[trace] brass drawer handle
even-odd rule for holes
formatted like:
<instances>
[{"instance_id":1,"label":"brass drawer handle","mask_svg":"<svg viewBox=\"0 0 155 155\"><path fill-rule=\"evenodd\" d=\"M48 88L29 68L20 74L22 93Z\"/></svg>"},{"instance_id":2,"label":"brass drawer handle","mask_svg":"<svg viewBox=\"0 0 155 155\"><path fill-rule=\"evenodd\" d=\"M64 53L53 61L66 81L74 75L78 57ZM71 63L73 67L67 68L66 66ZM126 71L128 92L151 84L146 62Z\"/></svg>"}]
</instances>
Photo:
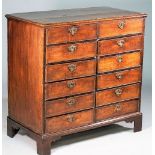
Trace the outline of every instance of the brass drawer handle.
<instances>
[{"instance_id":1,"label":"brass drawer handle","mask_svg":"<svg viewBox=\"0 0 155 155\"><path fill-rule=\"evenodd\" d=\"M120 104L116 104L115 108L115 112L117 112L121 111L122 108Z\"/></svg>"},{"instance_id":2,"label":"brass drawer handle","mask_svg":"<svg viewBox=\"0 0 155 155\"><path fill-rule=\"evenodd\" d=\"M71 45L68 47L68 51L73 53L74 52L76 51L77 47L76 45Z\"/></svg>"},{"instance_id":3,"label":"brass drawer handle","mask_svg":"<svg viewBox=\"0 0 155 155\"><path fill-rule=\"evenodd\" d=\"M67 100L67 105L72 106L76 104L76 100L74 98L70 98L68 99Z\"/></svg>"},{"instance_id":4,"label":"brass drawer handle","mask_svg":"<svg viewBox=\"0 0 155 155\"><path fill-rule=\"evenodd\" d=\"M68 115L67 118L68 122L70 122L70 123L75 121L75 119L74 115Z\"/></svg>"},{"instance_id":5,"label":"brass drawer handle","mask_svg":"<svg viewBox=\"0 0 155 155\"><path fill-rule=\"evenodd\" d=\"M74 26L70 27L72 28L69 28L69 34L70 32L72 36L76 34L78 30L78 28Z\"/></svg>"},{"instance_id":6,"label":"brass drawer handle","mask_svg":"<svg viewBox=\"0 0 155 155\"><path fill-rule=\"evenodd\" d=\"M76 65L74 64L70 64L68 65L68 69L70 72L74 72L76 69Z\"/></svg>"},{"instance_id":7,"label":"brass drawer handle","mask_svg":"<svg viewBox=\"0 0 155 155\"><path fill-rule=\"evenodd\" d=\"M118 25L118 28L123 29L125 26L125 21L121 21Z\"/></svg>"},{"instance_id":8,"label":"brass drawer handle","mask_svg":"<svg viewBox=\"0 0 155 155\"><path fill-rule=\"evenodd\" d=\"M74 81L68 81L67 83L67 87L70 88L74 88L75 86L76 85Z\"/></svg>"},{"instance_id":9,"label":"brass drawer handle","mask_svg":"<svg viewBox=\"0 0 155 155\"><path fill-rule=\"evenodd\" d=\"M122 94L122 90L123 89L119 88L115 90L115 94L118 96L120 96Z\"/></svg>"},{"instance_id":10,"label":"brass drawer handle","mask_svg":"<svg viewBox=\"0 0 155 155\"><path fill-rule=\"evenodd\" d=\"M117 60L120 64L123 60L123 57L120 55L118 57L117 55Z\"/></svg>"},{"instance_id":11,"label":"brass drawer handle","mask_svg":"<svg viewBox=\"0 0 155 155\"><path fill-rule=\"evenodd\" d=\"M123 75L122 75L118 73L115 75L117 79L122 79L123 77Z\"/></svg>"},{"instance_id":12,"label":"brass drawer handle","mask_svg":"<svg viewBox=\"0 0 155 155\"><path fill-rule=\"evenodd\" d=\"M124 40L120 40L118 41L117 42L117 43L119 47L123 47L125 42Z\"/></svg>"}]
</instances>

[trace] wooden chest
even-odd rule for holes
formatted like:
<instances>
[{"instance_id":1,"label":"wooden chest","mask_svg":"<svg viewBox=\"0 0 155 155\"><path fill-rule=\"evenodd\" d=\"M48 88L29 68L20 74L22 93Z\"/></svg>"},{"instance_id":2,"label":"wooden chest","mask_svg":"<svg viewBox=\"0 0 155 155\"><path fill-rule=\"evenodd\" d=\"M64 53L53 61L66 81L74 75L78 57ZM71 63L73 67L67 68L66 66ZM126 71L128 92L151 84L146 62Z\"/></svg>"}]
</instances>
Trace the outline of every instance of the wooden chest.
<instances>
[{"instance_id":1,"label":"wooden chest","mask_svg":"<svg viewBox=\"0 0 155 155\"><path fill-rule=\"evenodd\" d=\"M37 152L41 155L50 155L50 143L66 135L91 129L122 121L130 122L134 121L134 132L140 131L142 127L142 114L140 111L143 53L144 45L144 30L146 14L121 10L112 8L102 7L97 8L92 8L65 10L41 12L22 13L18 14L6 15L8 22L8 103L9 107L8 122L8 136L12 137L21 129L25 130L28 134L37 141Z\"/></svg>"}]
</instances>

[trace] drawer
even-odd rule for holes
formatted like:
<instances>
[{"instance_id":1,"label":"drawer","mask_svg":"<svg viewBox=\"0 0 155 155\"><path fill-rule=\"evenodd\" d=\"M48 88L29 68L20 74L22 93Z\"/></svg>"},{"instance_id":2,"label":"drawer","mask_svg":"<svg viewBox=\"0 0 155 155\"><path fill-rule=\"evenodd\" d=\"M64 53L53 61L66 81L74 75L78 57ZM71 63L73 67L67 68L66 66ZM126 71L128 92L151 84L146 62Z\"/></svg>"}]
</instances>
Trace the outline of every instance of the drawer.
<instances>
[{"instance_id":1,"label":"drawer","mask_svg":"<svg viewBox=\"0 0 155 155\"><path fill-rule=\"evenodd\" d=\"M100 91L96 93L96 106L106 105L109 104L122 101L125 100L137 98L139 98L140 92L140 84L133 84L131 85L123 86L115 88L104 90Z\"/></svg>"},{"instance_id":2,"label":"drawer","mask_svg":"<svg viewBox=\"0 0 155 155\"><path fill-rule=\"evenodd\" d=\"M141 68L138 68L134 69L127 70L116 72L110 73L99 75L98 74L97 81L97 88L100 89L111 88L109 87L119 86L125 84L135 83L141 81Z\"/></svg>"},{"instance_id":3,"label":"drawer","mask_svg":"<svg viewBox=\"0 0 155 155\"><path fill-rule=\"evenodd\" d=\"M74 128L82 126L89 124L93 122L93 110L86 110L88 111L84 111L70 114L60 116L47 119L46 120L46 133L59 132L65 130Z\"/></svg>"},{"instance_id":4,"label":"drawer","mask_svg":"<svg viewBox=\"0 0 155 155\"><path fill-rule=\"evenodd\" d=\"M128 37L124 37L115 39L105 40L99 41L99 55L107 55L121 53L126 51L130 51L142 49L143 47L143 37L142 35L138 35L136 36Z\"/></svg>"},{"instance_id":5,"label":"drawer","mask_svg":"<svg viewBox=\"0 0 155 155\"><path fill-rule=\"evenodd\" d=\"M110 71L123 69L133 67L140 66L141 64L141 52L132 52L134 53L121 54L113 56L102 57L99 59L98 66L98 71L99 73L103 72L107 72Z\"/></svg>"},{"instance_id":6,"label":"drawer","mask_svg":"<svg viewBox=\"0 0 155 155\"><path fill-rule=\"evenodd\" d=\"M112 20L108 20L101 22L100 21L99 28L99 36L100 38L107 37L111 37L124 35L131 34L143 33L144 27L144 19L142 18L134 18L132 19L124 19Z\"/></svg>"},{"instance_id":7,"label":"drawer","mask_svg":"<svg viewBox=\"0 0 155 155\"><path fill-rule=\"evenodd\" d=\"M58 45L50 46L46 47L46 63L52 63L56 62L72 60L87 58L91 57L95 57L96 55L97 47L97 43L95 42L86 42L84 43L78 43L70 44Z\"/></svg>"},{"instance_id":8,"label":"drawer","mask_svg":"<svg viewBox=\"0 0 155 155\"><path fill-rule=\"evenodd\" d=\"M133 113L139 111L139 101L137 100L134 100L130 101L126 101L119 103L106 106L101 107L96 110L96 120L98 121L108 119L115 117L116 117L127 114Z\"/></svg>"},{"instance_id":9,"label":"drawer","mask_svg":"<svg viewBox=\"0 0 155 155\"><path fill-rule=\"evenodd\" d=\"M56 82L49 84L45 84L45 99L48 100L46 99L51 99L56 98L63 97L71 95L79 94L84 93L91 92L95 90L95 77L90 77L86 78L83 78L71 80L64 81L60 82Z\"/></svg>"},{"instance_id":10,"label":"drawer","mask_svg":"<svg viewBox=\"0 0 155 155\"><path fill-rule=\"evenodd\" d=\"M97 38L96 25L97 24L81 24L77 25L70 25L62 26L64 25L58 26L54 26L47 28L46 35L46 41L47 45L50 44L62 43L78 41L85 40L89 40Z\"/></svg>"},{"instance_id":11,"label":"drawer","mask_svg":"<svg viewBox=\"0 0 155 155\"><path fill-rule=\"evenodd\" d=\"M95 97L93 93L90 94L82 95L70 97L64 99L60 99L51 101L46 101L46 117L55 116L55 115L59 115L67 113L79 111L80 110L89 109L93 107L95 102Z\"/></svg>"},{"instance_id":12,"label":"drawer","mask_svg":"<svg viewBox=\"0 0 155 155\"><path fill-rule=\"evenodd\" d=\"M46 82L62 80L73 78L85 76L88 76L96 74L96 61L94 60L87 60L85 61L81 61L69 63L58 64L54 65L50 65L46 66Z\"/></svg>"}]
</instances>

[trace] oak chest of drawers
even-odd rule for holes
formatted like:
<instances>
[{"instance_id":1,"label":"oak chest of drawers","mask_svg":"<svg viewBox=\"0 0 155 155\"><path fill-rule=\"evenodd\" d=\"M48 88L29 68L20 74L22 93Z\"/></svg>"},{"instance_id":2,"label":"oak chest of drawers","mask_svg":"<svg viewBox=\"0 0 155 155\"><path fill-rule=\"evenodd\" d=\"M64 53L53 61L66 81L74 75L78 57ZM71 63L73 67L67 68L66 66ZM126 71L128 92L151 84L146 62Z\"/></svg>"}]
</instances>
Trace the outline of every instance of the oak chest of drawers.
<instances>
[{"instance_id":1,"label":"oak chest of drawers","mask_svg":"<svg viewBox=\"0 0 155 155\"><path fill-rule=\"evenodd\" d=\"M37 152L41 155L49 155L52 142L66 135L91 129L107 125L121 121L134 122L134 132L140 131L142 126L142 114L140 111L141 85L142 81L142 69L144 42L144 27L146 14L121 10L112 8L102 7L97 8L91 8L40 12L22 13L18 14L6 15L8 19L8 100L9 104L8 125L8 136L12 137L21 129L25 130L29 135L37 141Z\"/></svg>"}]
</instances>

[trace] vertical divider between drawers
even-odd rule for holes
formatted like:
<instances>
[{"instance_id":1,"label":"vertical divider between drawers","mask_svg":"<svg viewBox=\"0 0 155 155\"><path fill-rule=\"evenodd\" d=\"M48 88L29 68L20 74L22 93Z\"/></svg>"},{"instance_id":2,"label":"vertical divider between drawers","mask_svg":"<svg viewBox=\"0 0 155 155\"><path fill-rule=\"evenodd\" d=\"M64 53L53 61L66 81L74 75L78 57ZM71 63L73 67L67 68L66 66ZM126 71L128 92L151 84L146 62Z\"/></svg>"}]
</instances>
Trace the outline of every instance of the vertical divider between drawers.
<instances>
[{"instance_id":1,"label":"vertical divider between drawers","mask_svg":"<svg viewBox=\"0 0 155 155\"><path fill-rule=\"evenodd\" d=\"M97 84L97 79L98 65L98 39L99 33L98 29L99 31L98 26L99 25L97 21L96 26L96 33L97 37L96 42L97 47L96 48L96 74L95 79L96 77L95 82L95 92L94 90L95 95L94 93L95 97L94 110L94 122L96 122L96 98Z\"/></svg>"}]
</instances>

